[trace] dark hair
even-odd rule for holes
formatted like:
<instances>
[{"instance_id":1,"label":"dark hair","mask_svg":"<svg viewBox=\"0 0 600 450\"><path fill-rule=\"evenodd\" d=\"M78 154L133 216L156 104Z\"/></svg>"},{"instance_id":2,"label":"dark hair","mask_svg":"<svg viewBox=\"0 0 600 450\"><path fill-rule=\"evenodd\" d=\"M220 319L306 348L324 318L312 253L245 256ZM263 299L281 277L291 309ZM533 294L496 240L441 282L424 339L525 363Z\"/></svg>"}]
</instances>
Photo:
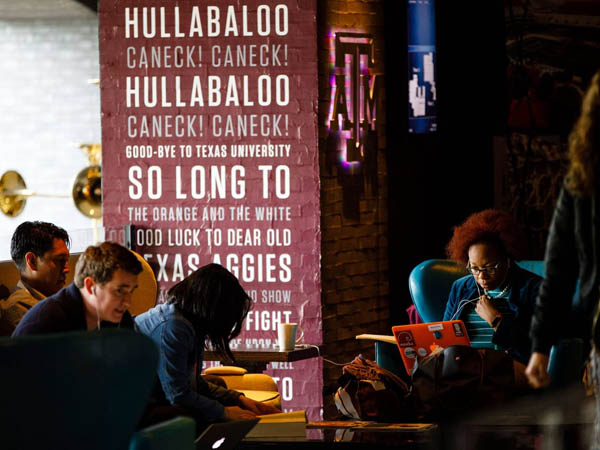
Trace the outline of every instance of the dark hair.
<instances>
[{"instance_id":1,"label":"dark hair","mask_svg":"<svg viewBox=\"0 0 600 450\"><path fill-rule=\"evenodd\" d=\"M108 241L96 246L89 246L79 257L76 265L74 281L75 285L79 288L83 288L85 277L91 277L96 282L102 285L110 281L113 277L114 272L120 269L126 272L136 275L142 271L142 265L134 253L118 243Z\"/></svg>"},{"instance_id":2,"label":"dark hair","mask_svg":"<svg viewBox=\"0 0 600 450\"><path fill-rule=\"evenodd\" d=\"M26 268L25 259L25 254L32 251L36 256L41 257L47 252L53 249L55 239L63 240L68 248L70 245L70 239L68 233L63 229L51 223L36 221L27 221L20 224L13 233L11 240L11 258L21 272Z\"/></svg>"},{"instance_id":3,"label":"dark hair","mask_svg":"<svg viewBox=\"0 0 600 450\"><path fill-rule=\"evenodd\" d=\"M205 331L207 338L215 351L226 355L232 360L234 360L228 343L241 332L242 324L252 305L252 300L244 290L235 276L220 264L208 264L198 269L183 280L169 289L167 302L174 305L189 319L193 322L194 326Z\"/></svg>"},{"instance_id":4,"label":"dark hair","mask_svg":"<svg viewBox=\"0 0 600 450\"><path fill-rule=\"evenodd\" d=\"M527 240L524 232L511 215L506 212L499 210L489 209L470 215L464 223L454 228L453 235L448 244L446 249L448 257L460 264L464 265L468 264L468 250L474 244L483 242L496 244L510 258L516 260L524 259L527 254Z\"/></svg>"},{"instance_id":5,"label":"dark hair","mask_svg":"<svg viewBox=\"0 0 600 450\"><path fill-rule=\"evenodd\" d=\"M581 113L569 137L569 157L570 163L566 179L566 185L569 192L580 196L589 197L593 192L600 163L600 153L598 149L600 142L600 70L593 77L585 94L581 108Z\"/></svg>"}]
</instances>

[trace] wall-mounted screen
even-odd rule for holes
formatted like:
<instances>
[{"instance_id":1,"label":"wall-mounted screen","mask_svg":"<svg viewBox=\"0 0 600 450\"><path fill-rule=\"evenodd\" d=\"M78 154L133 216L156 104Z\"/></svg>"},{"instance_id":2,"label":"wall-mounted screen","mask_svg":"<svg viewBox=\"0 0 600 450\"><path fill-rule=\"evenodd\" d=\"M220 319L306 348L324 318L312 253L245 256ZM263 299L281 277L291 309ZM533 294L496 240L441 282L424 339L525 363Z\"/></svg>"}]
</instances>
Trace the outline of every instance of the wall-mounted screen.
<instances>
[{"instance_id":1,"label":"wall-mounted screen","mask_svg":"<svg viewBox=\"0 0 600 450\"><path fill-rule=\"evenodd\" d=\"M408 87L409 91L408 100L409 133L427 133L436 131L437 125L437 108L436 75L435 8L434 0L408 0L407 17L408 41Z\"/></svg>"}]
</instances>

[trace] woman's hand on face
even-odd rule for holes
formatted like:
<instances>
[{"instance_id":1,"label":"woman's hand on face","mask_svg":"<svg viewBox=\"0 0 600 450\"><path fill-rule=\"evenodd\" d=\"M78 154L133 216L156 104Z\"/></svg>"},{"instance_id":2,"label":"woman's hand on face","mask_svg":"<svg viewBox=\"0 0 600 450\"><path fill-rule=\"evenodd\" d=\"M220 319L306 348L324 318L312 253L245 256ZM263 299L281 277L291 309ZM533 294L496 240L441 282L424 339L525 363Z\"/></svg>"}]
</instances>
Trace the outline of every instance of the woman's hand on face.
<instances>
[{"instance_id":1,"label":"woman's hand on face","mask_svg":"<svg viewBox=\"0 0 600 450\"><path fill-rule=\"evenodd\" d=\"M225 415L226 419L231 420L236 420L251 419L256 417L256 414L249 410L236 406L231 406L229 407L225 407Z\"/></svg>"},{"instance_id":2,"label":"woman's hand on face","mask_svg":"<svg viewBox=\"0 0 600 450\"><path fill-rule=\"evenodd\" d=\"M241 408L248 410L252 412L257 415L271 414L276 413L280 413L280 410L270 405L260 402L251 399L241 394L238 401Z\"/></svg>"},{"instance_id":3,"label":"woman's hand on face","mask_svg":"<svg viewBox=\"0 0 600 450\"><path fill-rule=\"evenodd\" d=\"M548 386L550 383L550 377L547 371L547 368L549 359L548 355L537 352L532 353L527 367L525 371L525 374L531 386L536 389Z\"/></svg>"},{"instance_id":4,"label":"woman's hand on face","mask_svg":"<svg viewBox=\"0 0 600 450\"><path fill-rule=\"evenodd\" d=\"M495 308L490 300L483 294L479 299L477 303L475 308L475 312L491 326L493 321L496 317L500 315L499 311Z\"/></svg>"}]
</instances>

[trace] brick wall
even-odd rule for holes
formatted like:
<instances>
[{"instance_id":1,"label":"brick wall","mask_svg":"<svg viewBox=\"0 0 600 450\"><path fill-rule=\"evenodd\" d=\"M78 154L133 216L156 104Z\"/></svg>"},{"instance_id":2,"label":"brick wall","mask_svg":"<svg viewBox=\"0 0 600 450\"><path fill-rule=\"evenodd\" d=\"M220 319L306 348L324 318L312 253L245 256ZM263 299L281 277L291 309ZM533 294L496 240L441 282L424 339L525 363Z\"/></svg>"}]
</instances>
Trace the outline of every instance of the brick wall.
<instances>
[{"instance_id":1,"label":"brick wall","mask_svg":"<svg viewBox=\"0 0 600 450\"><path fill-rule=\"evenodd\" d=\"M90 12L90 18L44 20L0 20L0 56L2 63L0 90L0 153L2 157L0 164L0 175L8 170L16 170L22 175L29 189L41 194L63 194L69 198L49 198L33 197L29 199L22 214L15 218L9 218L0 213L0 260L9 259L9 239L17 225L26 220L43 220L53 222L67 229L74 238L74 251L91 242L93 223L76 209L70 196L75 175L88 164L87 158L78 147L78 143L100 142L100 106L98 86L90 84L86 80L99 77L98 50L98 28L96 15Z\"/></svg>"},{"instance_id":2,"label":"brick wall","mask_svg":"<svg viewBox=\"0 0 600 450\"><path fill-rule=\"evenodd\" d=\"M331 94L330 82L331 72L329 34L331 30L370 33L374 36L376 66L373 72L384 75L383 1L330 0L319 2L319 148L321 180L322 240L322 266L323 356L336 362L348 362L360 353L371 359L374 355L372 341L356 341L355 336L362 333L391 334L389 317L387 191L385 145L385 94L382 82L377 105L378 148L376 152L376 186L372 186L374 179L366 179L362 191L346 179L344 183L340 183L340 165L336 163L337 157L329 146L327 124ZM344 189L359 196L358 208L359 214L344 214ZM324 362L324 385L334 385L341 372L341 367ZM324 396L324 418L331 418L337 415L331 396Z\"/></svg>"}]
</instances>

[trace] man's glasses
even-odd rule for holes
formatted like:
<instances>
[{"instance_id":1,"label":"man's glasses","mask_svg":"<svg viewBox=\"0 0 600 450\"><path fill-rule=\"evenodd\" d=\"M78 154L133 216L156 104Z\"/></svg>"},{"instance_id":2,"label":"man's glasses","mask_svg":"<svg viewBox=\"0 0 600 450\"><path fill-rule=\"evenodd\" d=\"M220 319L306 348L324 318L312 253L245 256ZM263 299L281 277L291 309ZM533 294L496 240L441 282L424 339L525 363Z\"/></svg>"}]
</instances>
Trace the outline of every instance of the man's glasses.
<instances>
[{"instance_id":1,"label":"man's glasses","mask_svg":"<svg viewBox=\"0 0 600 450\"><path fill-rule=\"evenodd\" d=\"M480 268L475 266L471 266L470 263L466 267L469 272L476 276L477 276L483 273L484 274L492 276L495 275L498 270L502 264L502 262L499 262L498 264L485 266Z\"/></svg>"}]
</instances>

